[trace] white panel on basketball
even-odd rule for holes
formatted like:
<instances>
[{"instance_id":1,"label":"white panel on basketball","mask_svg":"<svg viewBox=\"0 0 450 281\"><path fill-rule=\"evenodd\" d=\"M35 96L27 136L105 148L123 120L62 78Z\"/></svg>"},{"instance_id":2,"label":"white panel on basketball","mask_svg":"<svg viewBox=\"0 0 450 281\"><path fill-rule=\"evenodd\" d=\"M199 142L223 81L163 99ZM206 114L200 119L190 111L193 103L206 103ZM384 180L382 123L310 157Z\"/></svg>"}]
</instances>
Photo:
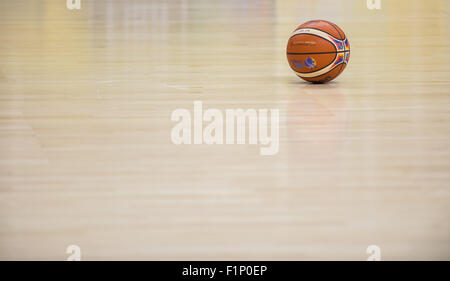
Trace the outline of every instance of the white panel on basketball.
<instances>
[{"instance_id":1,"label":"white panel on basketball","mask_svg":"<svg viewBox=\"0 0 450 281\"><path fill-rule=\"evenodd\" d=\"M319 76L324 74L330 71L335 67L338 65L334 65L335 62L337 58L330 64L330 65L324 68L314 72L306 73L302 73L295 71L294 72L299 76L307 78L311 78Z\"/></svg>"},{"instance_id":2,"label":"white panel on basketball","mask_svg":"<svg viewBox=\"0 0 450 281\"><path fill-rule=\"evenodd\" d=\"M296 35L303 34L310 34L318 36L329 41L335 46L336 50L338 49L334 41L334 40L345 42L342 40L340 40L334 37L327 33L316 29L304 28L305 29L300 29L293 32L291 36L291 37Z\"/></svg>"}]
</instances>

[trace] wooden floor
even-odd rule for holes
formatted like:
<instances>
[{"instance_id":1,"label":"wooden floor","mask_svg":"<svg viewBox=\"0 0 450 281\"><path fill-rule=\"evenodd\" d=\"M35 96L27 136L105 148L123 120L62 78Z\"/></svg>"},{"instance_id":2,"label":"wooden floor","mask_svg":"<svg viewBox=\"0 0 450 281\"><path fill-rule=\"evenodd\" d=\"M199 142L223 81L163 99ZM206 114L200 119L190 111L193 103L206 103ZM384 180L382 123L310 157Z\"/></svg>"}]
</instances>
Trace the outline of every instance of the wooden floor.
<instances>
[{"instance_id":1,"label":"wooden floor","mask_svg":"<svg viewBox=\"0 0 450 281\"><path fill-rule=\"evenodd\" d=\"M18 1L4 0L0 5L0 259L66 260L66 246L73 244L80 246L83 260L112 259L175 259L366 260L368 245L379 245L382 260L450 259L450 0L382 0L382 10L368 10L365 0L326 0L158 1L82 0L82 10L68 10L61 0ZM273 156L261 156L256 145L174 145L170 138L172 128L171 113L178 108L192 109L194 100L202 101L205 108L278 108L280 112L280 152ZM329 85L306 84L290 70L285 55L286 41L295 27L310 19L325 19L336 23L347 33L352 49L350 63L342 75Z\"/></svg>"}]
</instances>

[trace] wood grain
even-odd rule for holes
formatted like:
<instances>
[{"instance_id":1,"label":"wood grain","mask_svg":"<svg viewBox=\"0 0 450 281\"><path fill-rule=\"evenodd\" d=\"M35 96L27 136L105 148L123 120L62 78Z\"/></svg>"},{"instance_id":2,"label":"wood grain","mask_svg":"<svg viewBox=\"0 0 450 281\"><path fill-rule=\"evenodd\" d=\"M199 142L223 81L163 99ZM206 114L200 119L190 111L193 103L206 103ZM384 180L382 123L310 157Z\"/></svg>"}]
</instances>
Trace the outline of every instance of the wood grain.
<instances>
[{"instance_id":1,"label":"wood grain","mask_svg":"<svg viewBox=\"0 0 450 281\"><path fill-rule=\"evenodd\" d=\"M82 10L67 10L64 1L0 1L0 243L0 259L66 260L66 246L73 244L81 246L83 260L113 259L150 260L193 259L366 260L366 247L373 244L380 246L383 260L450 259L450 96L450 19L450 2L442 0L383 1L382 10L367 10L365 0L284 1L181 1L130 1L108 0L82 1ZM259 145L174 145L170 139L172 111L178 108L192 109L195 99L212 108L278 108L280 112L280 146L278 155L265 157L259 155ZM347 33L352 49L350 64L336 81L323 85L307 84L293 74L286 60L285 49L289 33L302 22L318 18L335 22Z\"/></svg>"}]
</instances>

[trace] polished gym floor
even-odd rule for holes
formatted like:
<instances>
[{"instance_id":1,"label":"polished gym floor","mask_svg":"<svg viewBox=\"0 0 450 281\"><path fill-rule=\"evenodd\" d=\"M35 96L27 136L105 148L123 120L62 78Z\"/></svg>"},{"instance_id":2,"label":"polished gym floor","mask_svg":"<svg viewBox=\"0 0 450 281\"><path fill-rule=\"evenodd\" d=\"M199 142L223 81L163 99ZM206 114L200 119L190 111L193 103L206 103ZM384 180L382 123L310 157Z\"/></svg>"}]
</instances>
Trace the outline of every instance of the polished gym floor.
<instances>
[{"instance_id":1,"label":"polished gym floor","mask_svg":"<svg viewBox=\"0 0 450 281\"><path fill-rule=\"evenodd\" d=\"M66 260L68 245L79 245L82 260L365 260L368 245L378 245L382 260L449 260L450 254L450 0L382 0L381 9L368 10L365 0L229 0L164 1L160 0L81 0L81 10L69 10L63 0L2 0L0 8L0 260ZM178 108L193 110L193 101L202 101L204 108L279 109L279 152L272 156L260 156L260 145L176 145L171 141L172 112ZM351 59L345 71L331 83L319 85L306 83L292 72L286 58L286 44L290 34L299 25L311 19L324 19L335 23L345 31L351 46Z\"/></svg>"}]
</instances>

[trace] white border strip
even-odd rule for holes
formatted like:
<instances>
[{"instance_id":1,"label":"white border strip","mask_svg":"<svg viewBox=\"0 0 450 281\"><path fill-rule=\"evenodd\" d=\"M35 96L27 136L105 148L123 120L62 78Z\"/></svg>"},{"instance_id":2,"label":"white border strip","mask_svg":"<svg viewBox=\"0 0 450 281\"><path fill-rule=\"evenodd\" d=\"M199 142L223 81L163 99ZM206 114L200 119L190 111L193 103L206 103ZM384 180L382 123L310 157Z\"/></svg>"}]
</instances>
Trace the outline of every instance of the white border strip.
<instances>
[{"instance_id":1,"label":"white border strip","mask_svg":"<svg viewBox=\"0 0 450 281\"><path fill-rule=\"evenodd\" d=\"M334 68L336 66L333 66L334 62L329 65L329 66L317 71L308 73L299 73L301 72L294 71L298 76L308 78L312 78L323 75L324 74L328 72Z\"/></svg>"},{"instance_id":2,"label":"white border strip","mask_svg":"<svg viewBox=\"0 0 450 281\"><path fill-rule=\"evenodd\" d=\"M291 38L292 37L299 34L309 34L316 35L325 39L331 42L336 47L336 51L338 49L334 41L332 40L342 41L343 43L343 40L338 39L325 32L318 30L314 29L304 28L305 29L300 29L295 31L291 34Z\"/></svg>"}]
</instances>

